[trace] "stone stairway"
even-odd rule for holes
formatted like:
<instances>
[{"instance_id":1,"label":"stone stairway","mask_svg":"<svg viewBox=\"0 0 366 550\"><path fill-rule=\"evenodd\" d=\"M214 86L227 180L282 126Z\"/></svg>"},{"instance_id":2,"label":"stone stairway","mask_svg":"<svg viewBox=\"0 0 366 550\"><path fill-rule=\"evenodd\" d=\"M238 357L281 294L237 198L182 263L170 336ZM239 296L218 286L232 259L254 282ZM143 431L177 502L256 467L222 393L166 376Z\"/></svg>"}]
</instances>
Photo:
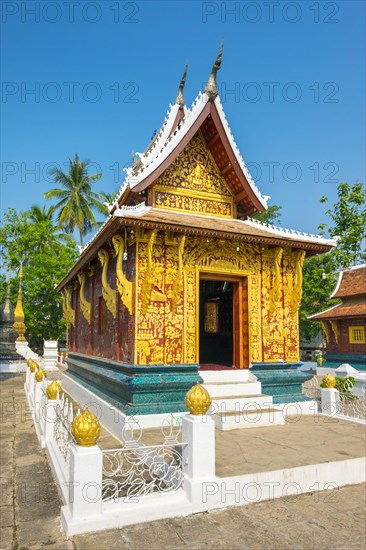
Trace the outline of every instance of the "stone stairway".
<instances>
[{"instance_id":1,"label":"stone stairway","mask_svg":"<svg viewBox=\"0 0 366 550\"><path fill-rule=\"evenodd\" d=\"M262 394L261 389L261 382L246 369L238 370L234 370L210 371L199 371L200 376L203 378L204 386L210 394L212 400L212 404L209 412L214 420L217 427L223 431L245 428L282 425L286 422L282 411L274 408L272 396Z\"/></svg>"}]
</instances>

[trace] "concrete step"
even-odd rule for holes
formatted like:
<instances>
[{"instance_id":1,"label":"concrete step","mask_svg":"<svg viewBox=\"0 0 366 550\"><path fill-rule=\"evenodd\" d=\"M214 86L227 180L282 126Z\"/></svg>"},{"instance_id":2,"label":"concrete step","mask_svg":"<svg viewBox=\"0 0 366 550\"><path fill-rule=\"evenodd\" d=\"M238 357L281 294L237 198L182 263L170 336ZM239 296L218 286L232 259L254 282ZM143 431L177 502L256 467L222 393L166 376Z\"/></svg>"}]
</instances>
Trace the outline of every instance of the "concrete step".
<instances>
[{"instance_id":1,"label":"concrete step","mask_svg":"<svg viewBox=\"0 0 366 550\"><path fill-rule=\"evenodd\" d=\"M285 423L285 416L282 410L270 407L263 409L260 408L239 413L217 413L212 416L215 422L216 427L224 431L246 428L256 428L269 426L284 425Z\"/></svg>"},{"instance_id":2,"label":"concrete step","mask_svg":"<svg viewBox=\"0 0 366 550\"><path fill-rule=\"evenodd\" d=\"M223 396L218 396L213 399L212 404L209 410L210 414L241 411L246 410L250 410L254 408L262 408L271 407L273 403L272 400L272 396L260 394L256 395L241 395L233 397Z\"/></svg>"},{"instance_id":3,"label":"concrete step","mask_svg":"<svg viewBox=\"0 0 366 550\"><path fill-rule=\"evenodd\" d=\"M252 375L249 369L231 369L233 370L225 369L227 370L211 371L205 371L199 370L199 374L206 383L234 382L240 382L255 381L258 379Z\"/></svg>"},{"instance_id":4,"label":"concrete step","mask_svg":"<svg viewBox=\"0 0 366 550\"><path fill-rule=\"evenodd\" d=\"M261 394L261 382L246 382L240 383L236 382L221 382L219 383L205 383L203 384L206 389L210 394L213 399L217 397L230 397L245 396L256 395Z\"/></svg>"}]
</instances>

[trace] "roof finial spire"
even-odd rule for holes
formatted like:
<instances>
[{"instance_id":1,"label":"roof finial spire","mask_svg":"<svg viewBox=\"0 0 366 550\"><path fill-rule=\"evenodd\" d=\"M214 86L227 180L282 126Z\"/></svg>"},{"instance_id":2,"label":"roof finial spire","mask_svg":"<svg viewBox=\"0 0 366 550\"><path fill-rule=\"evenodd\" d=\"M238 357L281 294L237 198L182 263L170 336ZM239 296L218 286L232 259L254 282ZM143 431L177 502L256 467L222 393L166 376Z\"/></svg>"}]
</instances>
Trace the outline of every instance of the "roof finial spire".
<instances>
[{"instance_id":1,"label":"roof finial spire","mask_svg":"<svg viewBox=\"0 0 366 550\"><path fill-rule=\"evenodd\" d=\"M24 334L26 330L26 326L24 323L24 312L22 302L22 289L23 267L22 262L21 262L18 276L19 278L19 287L18 292L17 303L14 311L14 315L15 321L13 327L18 334L17 341L25 341Z\"/></svg>"},{"instance_id":2,"label":"roof finial spire","mask_svg":"<svg viewBox=\"0 0 366 550\"><path fill-rule=\"evenodd\" d=\"M221 66L222 59L222 55L224 43L224 39L222 39L219 51L217 57L213 66L209 77L204 91L207 95L210 101L214 101L218 94L217 86L216 81L216 77L217 73Z\"/></svg>"},{"instance_id":3,"label":"roof finial spire","mask_svg":"<svg viewBox=\"0 0 366 550\"><path fill-rule=\"evenodd\" d=\"M185 69L183 74L179 85L178 92L176 100L176 104L178 104L180 109L183 109L185 103L183 95L183 90L185 85L188 67L188 64L186 64Z\"/></svg>"}]
</instances>

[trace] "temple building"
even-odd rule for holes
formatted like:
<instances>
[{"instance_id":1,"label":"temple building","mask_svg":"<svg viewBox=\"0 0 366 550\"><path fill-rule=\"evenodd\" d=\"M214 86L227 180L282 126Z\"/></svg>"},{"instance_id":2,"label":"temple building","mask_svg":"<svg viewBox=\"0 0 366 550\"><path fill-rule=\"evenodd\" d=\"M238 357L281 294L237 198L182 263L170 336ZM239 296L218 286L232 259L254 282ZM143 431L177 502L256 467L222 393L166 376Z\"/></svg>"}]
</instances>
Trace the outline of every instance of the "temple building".
<instances>
[{"instance_id":1,"label":"temple building","mask_svg":"<svg viewBox=\"0 0 366 550\"><path fill-rule=\"evenodd\" d=\"M366 358L366 264L345 269L340 272L337 284L331 298L340 299L340 303L326 310L308 317L310 320L320 322L326 339L326 361L361 363L365 364Z\"/></svg>"},{"instance_id":2,"label":"temple building","mask_svg":"<svg viewBox=\"0 0 366 550\"><path fill-rule=\"evenodd\" d=\"M104 224L83 250L77 262L57 287L63 293L63 309L68 329L69 366L68 376L111 399L121 402L126 411L148 412L166 410L182 410L185 392L200 378L199 369L222 368L247 369L254 364L292 364L299 360L299 338L298 311L302 293L302 268L305 257L328 251L335 243L320 237L261 223L250 217L255 213L265 211L268 197L262 195L252 178L234 140L217 91L216 76L221 64L222 47L203 91L188 109L183 94L187 70L183 74L175 104L169 107L164 123L144 152L136 157Z\"/></svg>"}]
</instances>

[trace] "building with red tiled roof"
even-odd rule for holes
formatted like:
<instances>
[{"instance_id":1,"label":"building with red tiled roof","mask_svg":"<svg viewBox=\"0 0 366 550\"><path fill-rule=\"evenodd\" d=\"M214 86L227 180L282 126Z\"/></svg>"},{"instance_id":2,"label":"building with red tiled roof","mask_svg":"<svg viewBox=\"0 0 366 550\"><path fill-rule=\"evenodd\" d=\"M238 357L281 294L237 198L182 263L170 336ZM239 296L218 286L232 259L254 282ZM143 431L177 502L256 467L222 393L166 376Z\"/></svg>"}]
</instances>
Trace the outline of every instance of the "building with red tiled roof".
<instances>
[{"instance_id":1,"label":"building with red tiled roof","mask_svg":"<svg viewBox=\"0 0 366 550\"><path fill-rule=\"evenodd\" d=\"M356 361L366 357L366 264L364 264L341 271L338 280L336 287L331 297L341 299L340 303L326 310L308 317L310 320L320 322L326 337L327 347L327 359L351 360L353 355Z\"/></svg>"}]
</instances>

